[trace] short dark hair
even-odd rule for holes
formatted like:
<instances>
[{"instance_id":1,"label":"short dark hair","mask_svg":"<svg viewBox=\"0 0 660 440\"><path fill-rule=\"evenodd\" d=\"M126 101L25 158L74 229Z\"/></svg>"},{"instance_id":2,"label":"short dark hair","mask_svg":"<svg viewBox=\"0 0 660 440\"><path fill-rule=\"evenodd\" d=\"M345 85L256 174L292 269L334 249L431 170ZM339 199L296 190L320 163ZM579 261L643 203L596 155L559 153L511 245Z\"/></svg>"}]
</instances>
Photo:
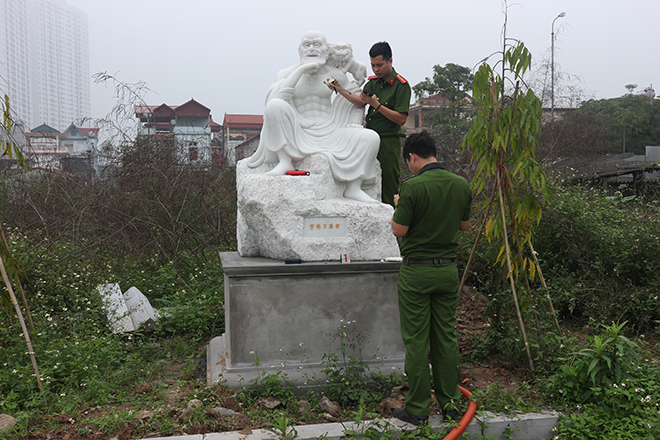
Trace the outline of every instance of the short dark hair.
<instances>
[{"instance_id":1,"label":"short dark hair","mask_svg":"<svg viewBox=\"0 0 660 440\"><path fill-rule=\"evenodd\" d=\"M403 157L407 162L410 158L410 153L415 154L421 158L426 159L433 157L437 158L437 148L433 137L425 130L424 131L409 135L405 140L403 148Z\"/></svg>"},{"instance_id":2,"label":"short dark hair","mask_svg":"<svg viewBox=\"0 0 660 440\"><path fill-rule=\"evenodd\" d=\"M372 58L376 58L377 56L382 55L383 59L387 61L392 58L392 51L390 46L387 42L383 41L382 42L378 42L374 44L371 48L368 55Z\"/></svg>"}]
</instances>

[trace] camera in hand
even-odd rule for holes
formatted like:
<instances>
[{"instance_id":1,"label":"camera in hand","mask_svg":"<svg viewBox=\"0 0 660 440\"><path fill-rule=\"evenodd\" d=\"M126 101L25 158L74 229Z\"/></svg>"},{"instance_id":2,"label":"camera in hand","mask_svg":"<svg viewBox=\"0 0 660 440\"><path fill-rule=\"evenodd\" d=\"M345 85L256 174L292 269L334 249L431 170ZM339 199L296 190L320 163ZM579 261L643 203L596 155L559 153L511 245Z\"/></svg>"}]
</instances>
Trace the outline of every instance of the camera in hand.
<instances>
[{"instance_id":1,"label":"camera in hand","mask_svg":"<svg viewBox=\"0 0 660 440\"><path fill-rule=\"evenodd\" d=\"M365 88L364 90L363 88L363 93L364 93L369 96L372 96L376 93L371 90L367 88Z\"/></svg>"}]
</instances>

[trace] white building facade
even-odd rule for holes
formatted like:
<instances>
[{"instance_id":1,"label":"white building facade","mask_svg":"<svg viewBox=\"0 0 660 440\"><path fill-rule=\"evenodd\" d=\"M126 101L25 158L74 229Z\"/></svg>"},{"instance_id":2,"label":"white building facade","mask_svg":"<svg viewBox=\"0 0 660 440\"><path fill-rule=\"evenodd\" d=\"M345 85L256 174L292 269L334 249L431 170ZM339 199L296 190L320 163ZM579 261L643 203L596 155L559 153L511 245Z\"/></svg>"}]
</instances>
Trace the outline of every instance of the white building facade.
<instances>
[{"instance_id":1,"label":"white building facade","mask_svg":"<svg viewBox=\"0 0 660 440\"><path fill-rule=\"evenodd\" d=\"M76 120L91 116L88 21L85 13L61 0L0 0L0 89L8 94L13 112L28 128L44 123L62 130Z\"/></svg>"},{"instance_id":2,"label":"white building facade","mask_svg":"<svg viewBox=\"0 0 660 440\"><path fill-rule=\"evenodd\" d=\"M209 165L212 161L212 152L211 145L213 126L210 109L192 99L184 104L177 106L171 106L164 103L160 105L135 106L135 116L141 121L138 130L138 137L152 137L162 139L170 139L174 141L180 160L187 163L198 165Z\"/></svg>"}]
</instances>

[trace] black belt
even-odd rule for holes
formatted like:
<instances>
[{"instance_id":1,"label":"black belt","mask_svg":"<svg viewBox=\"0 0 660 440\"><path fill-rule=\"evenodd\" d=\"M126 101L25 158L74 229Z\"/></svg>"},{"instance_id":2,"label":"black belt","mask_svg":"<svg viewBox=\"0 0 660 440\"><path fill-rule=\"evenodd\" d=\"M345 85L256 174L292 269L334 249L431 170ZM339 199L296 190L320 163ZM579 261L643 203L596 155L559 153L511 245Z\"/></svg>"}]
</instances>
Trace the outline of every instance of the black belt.
<instances>
[{"instance_id":1,"label":"black belt","mask_svg":"<svg viewBox=\"0 0 660 440\"><path fill-rule=\"evenodd\" d=\"M456 259L450 258L445 258L423 259L416 259L404 257L402 263L407 265L414 264L447 264L454 263Z\"/></svg>"}]
</instances>

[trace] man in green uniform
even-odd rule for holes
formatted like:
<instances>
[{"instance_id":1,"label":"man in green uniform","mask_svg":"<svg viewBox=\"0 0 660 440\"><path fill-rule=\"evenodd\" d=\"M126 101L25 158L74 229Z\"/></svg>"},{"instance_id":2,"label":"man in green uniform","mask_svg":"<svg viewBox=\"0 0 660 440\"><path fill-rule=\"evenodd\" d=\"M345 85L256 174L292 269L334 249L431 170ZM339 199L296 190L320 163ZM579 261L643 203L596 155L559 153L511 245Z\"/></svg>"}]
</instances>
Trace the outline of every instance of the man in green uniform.
<instances>
[{"instance_id":1,"label":"man in green uniform","mask_svg":"<svg viewBox=\"0 0 660 440\"><path fill-rule=\"evenodd\" d=\"M392 222L392 232L399 239L403 260L398 279L398 290L400 321L403 340L406 347L405 368L410 388L405 401L405 409L396 409L394 415L401 420L415 424L425 423L428 419L431 390L429 367L429 346L436 398L446 419L458 420L461 414L456 410L461 394L458 387L460 372L458 362L458 348L455 330L459 283L459 276L455 262L459 231L468 229L472 195L468 182L463 178L447 171L437 160L437 152L434 139L425 131L408 136L404 144L403 155L410 170L416 175L402 183L400 194L393 196L396 207Z\"/></svg>"},{"instance_id":2,"label":"man in green uniform","mask_svg":"<svg viewBox=\"0 0 660 440\"><path fill-rule=\"evenodd\" d=\"M393 197L398 191L400 172L399 162L401 151L401 128L405 123L407 119L411 95L411 88L407 80L397 73L393 67L392 52L388 42L378 42L373 45L369 52L371 63L371 67L375 75L368 78L361 95L354 95L338 87L334 89L355 105L360 106L369 105L366 118L366 127L375 131L379 134L381 140L378 156L382 171L382 201L394 206Z\"/></svg>"}]
</instances>

